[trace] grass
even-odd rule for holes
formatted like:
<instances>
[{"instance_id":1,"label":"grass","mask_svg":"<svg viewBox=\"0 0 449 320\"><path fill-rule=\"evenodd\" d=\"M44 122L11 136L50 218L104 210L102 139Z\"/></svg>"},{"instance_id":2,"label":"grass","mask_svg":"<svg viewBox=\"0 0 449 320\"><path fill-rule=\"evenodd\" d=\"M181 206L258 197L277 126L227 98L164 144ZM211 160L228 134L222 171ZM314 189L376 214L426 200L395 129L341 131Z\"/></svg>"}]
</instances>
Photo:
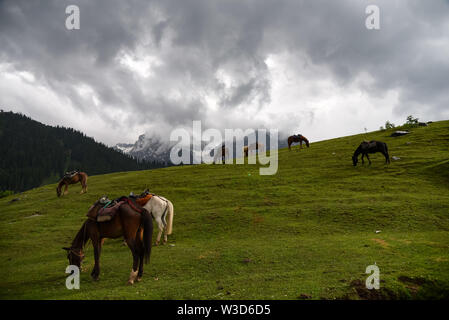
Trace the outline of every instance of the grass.
<instances>
[{"instance_id":1,"label":"grass","mask_svg":"<svg viewBox=\"0 0 449 320\"><path fill-rule=\"evenodd\" d=\"M147 171L117 173L90 177L88 194L79 195L80 185L70 187L68 196L57 199L54 184L0 199L0 299L295 299L307 297L314 299L391 299L449 298L449 121L440 121L427 127L411 128L409 135L393 138L388 130L312 143L310 149L280 150L278 174L271 176L259 176L258 165L203 165L167 168ZM171 199L175 208L174 232L166 246L153 247L151 263L146 266L143 281L132 286L125 286L132 262L131 253L120 239L106 240L101 259L101 273L99 282L92 281L90 275L93 265L93 249L88 242L80 290L67 290L65 286L67 259L62 247L69 245L84 220L88 207L105 193L111 198L147 189ZM376 139L388 143L390 156L401 157L386 167L382 154L371 155L372 165L352 167L351 155L363 139ZM367 266L375 263L380 267L381 289L368 291L364 286Z\"/></svg>"}]
</instances>

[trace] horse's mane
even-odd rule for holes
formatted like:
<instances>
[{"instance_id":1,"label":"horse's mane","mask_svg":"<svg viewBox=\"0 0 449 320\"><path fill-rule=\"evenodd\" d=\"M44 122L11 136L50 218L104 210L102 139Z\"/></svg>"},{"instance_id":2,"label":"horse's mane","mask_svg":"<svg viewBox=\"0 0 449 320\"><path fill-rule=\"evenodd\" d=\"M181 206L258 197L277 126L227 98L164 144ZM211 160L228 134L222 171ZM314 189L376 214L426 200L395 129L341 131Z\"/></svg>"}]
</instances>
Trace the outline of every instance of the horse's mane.
<instances>
[{"instance_id":1,"label":"horse's mane","mask_svg":"<svg viewBox=\"0 0 449 320\"><path fill-rule=\"evenodd\" d=\"M87 227L88 220L86 220L76 235L72 243L72 248L78 248L83 249L84 246L88 240L89 239L88 234L86 231Z\"/></svg>"}]
</instances>

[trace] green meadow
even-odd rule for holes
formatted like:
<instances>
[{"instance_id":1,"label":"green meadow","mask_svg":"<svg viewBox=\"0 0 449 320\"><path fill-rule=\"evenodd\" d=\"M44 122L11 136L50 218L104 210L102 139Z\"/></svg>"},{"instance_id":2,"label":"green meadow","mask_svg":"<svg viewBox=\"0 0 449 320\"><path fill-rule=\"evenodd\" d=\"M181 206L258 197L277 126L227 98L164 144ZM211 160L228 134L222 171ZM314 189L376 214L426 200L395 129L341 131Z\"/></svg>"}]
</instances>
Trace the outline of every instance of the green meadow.
<instances>
[{"instance_id":1,"label":"green meadow","mask_svg":"<svg viewBox=\"0 0 449 320\"><path fill-rule=\"evenodd\" d=\"M260 176L258 165L206 165L182 166L146 171L125 172L89 177L87 194L80 195L81 185L70 185L68 196L56 198L55 183L0 199L0 299L436 299L449 297L449 121L439 121L424 127L412 128L409 135L392 138L390 129L313 143L307 148L279 149L279 167L276 175ZM81 226L90 205L104 194L112 198L146 189L172 200L175 211L173 232L167 245L153 247L150 264L145 265L143 280L130 287L126 285L132 262L131 252L120 239L107 239L102 251L100 281L94 282L90 276L94 261L91 243L87 243L79 290L69 290L65 287L67 260L63 247L68 246ZM401 158L386 165L380 152L370 156L373 165L352 167L351 155L362 140L382 140L388 144L390 155ZM374 264L380 268L380 290L368 290L365 286L367 266Z\"/></svg>"}]
</instances>

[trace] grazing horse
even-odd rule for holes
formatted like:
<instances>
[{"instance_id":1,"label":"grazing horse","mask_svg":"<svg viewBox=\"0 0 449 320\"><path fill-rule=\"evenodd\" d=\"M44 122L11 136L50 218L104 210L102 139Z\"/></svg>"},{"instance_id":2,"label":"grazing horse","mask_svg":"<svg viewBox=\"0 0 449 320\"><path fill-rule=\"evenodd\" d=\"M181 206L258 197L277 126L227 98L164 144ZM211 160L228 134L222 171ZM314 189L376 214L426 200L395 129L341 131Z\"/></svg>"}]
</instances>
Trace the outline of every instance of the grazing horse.
<instances>
[{"instance_id":1,"label":"grazing horse","mask_svg":"<svg viewBox=\"0 0 449 320\"><path fill-rule=\"evenodd\" d=\"M384 156L386 160L385 164L389 164L390 162L387 145L386 143L378 141L363 141L355 151L352 157L354 167L355 166L356 166L358 161L358 157L361 152L362 156L362 164L364 164L364 156L366 156L369 162L369 166L371 163L368 153L372 153L381 152Z\"/></svg>"},{"instance_id":2,"label":"grazing horse","mask_svg":"<svg viewBox=\"0 0 449 320\"><path fill-rule=\"evenodd\" d=\"M249 152L251 151L255 151L257 152L262 151L262 153L265 149L265 146L261 143L254 143L248 146L244 146L243 148L243 152L245 157L248 157Z\"/></svg>"},{"instance_id":3,"label":"grazing horse","mask_svg":"<svg viewBox=\"0 0 449 320\"><path fill-rule=\"evenodd\" d=\"M145 208L140 214L129 202L125 201L118 208L116 213L111 220L103 222L97 222L97 220L90 218L85 221L73 241L71 247L62 248L68 252L68 256L69 264L81 267L81 263L84 257L83 249L87 241L91 239L94 250L95 265L92 271L91 275L94 280L98 280L100 273L100 255L103 243L105 238L116 238L123 236L132 253L133 259L133 266L129 277L128 284L132 284L136 281L140 281L143 274L143 262L148 263L151 254L152 242L153 224L151 215ZM88 217L95 216L104 205L99 199L89 208Z\"/></svg>"},{"instance_id":4,"label":"grazing horse","mask_svg":"<svg viewBox=\"0 0 449 320\"><path fill-rule=\"evenodd\" d=\"M150 193L147 188L139 197L139 198L151 196L149 200L145 203L141 204L147 211L151 213L156 222L158 226L159 232L156 239L155 246L159 245L162 233L164 231L164 237L163 244L167 243L167 236L172 234L172 229L174 212L174 208L172 202L161 196L155 195Z\"/></svg>"},{"instance_id":5,"label":"grazing horse","mask_svg":"<svg viewBox=\"0 0 449 320\"><path fill-rule=\"evenodd\" d=\"M300 149L302 149L302 143L305 142L306 146L309 147L309 143L308 139L300 134L296 135L295 135L288 137L288 147L290 151L291 149L292 142L293 143L299 142L300 144Z\"/></svg>"},{"instance_id":6,"label":"grazing horse","mask_svg":"<svg viewBox=\"0 0 449 320\"><path fill-rule=\"evenodd\" d=\"M56 189L57 195L59 197L62 195L66 195L68 192L68 185L73 184L80 182L82 186L82 189L80 193L82 194L87 192L87 182L88 176L85 172L81 172L77 171L76 172L70 173L66 173L62 179L60 181ZM65 186L64 193L61 192L63 186Z\"/></svg>"}]
</instances>

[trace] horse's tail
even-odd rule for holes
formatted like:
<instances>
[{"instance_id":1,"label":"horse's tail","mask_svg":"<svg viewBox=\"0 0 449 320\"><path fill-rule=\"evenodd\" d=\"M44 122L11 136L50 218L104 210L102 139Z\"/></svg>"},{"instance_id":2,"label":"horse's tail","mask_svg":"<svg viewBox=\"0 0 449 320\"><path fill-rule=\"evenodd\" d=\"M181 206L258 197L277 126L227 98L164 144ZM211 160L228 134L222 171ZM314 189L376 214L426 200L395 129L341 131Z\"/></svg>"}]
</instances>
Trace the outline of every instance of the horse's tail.
<instances>
[{"instance_id":1,"label":"horse's tail","mask_svg":"<svg viewBox=\"0 0 449 320\"><path fill-rule=\"evenodd\" d=\"M153 226L153 222L151 213L147 210L146 209L142 212L143 222L143 237L144 255L145 263L148 263L151 254L152 242Z\"/></svg>"},{"instance_id":2,"label":"horse's tail","mask_svg":"<svg viewBox=\"0 0 449 320\"><path fill-rule=\"evenodd\" d=\"M174 209L173 204L169 201L167 200L168 209L168 213L167 230L167 235L173 234L172 233L172 229L174 214Z\"/></svg>"}]
</instances>

